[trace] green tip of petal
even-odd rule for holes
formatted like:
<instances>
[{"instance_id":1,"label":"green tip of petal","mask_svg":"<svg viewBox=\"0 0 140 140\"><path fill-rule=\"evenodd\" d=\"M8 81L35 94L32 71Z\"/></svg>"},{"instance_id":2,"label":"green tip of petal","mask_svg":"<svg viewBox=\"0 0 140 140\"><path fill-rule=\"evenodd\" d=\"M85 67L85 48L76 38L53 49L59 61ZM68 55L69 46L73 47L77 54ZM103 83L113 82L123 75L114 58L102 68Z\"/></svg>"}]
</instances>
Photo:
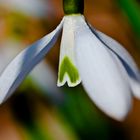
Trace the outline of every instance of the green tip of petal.
<instances>
[{"instance_id":1,"label":"green tip of petal","mask_svg":"<svg viewBox=\"0 0 140 140\"><path fill-rule=\"evenodd\" d=\"M60 65L58 77L59 82L62 83L63 83L65 75L67 74L68 77L70 81L71 85L77 85L78 81L80 81L80 77L77 69L71 61L67 56L65 56Z\"/></svg>"}]
</instances>

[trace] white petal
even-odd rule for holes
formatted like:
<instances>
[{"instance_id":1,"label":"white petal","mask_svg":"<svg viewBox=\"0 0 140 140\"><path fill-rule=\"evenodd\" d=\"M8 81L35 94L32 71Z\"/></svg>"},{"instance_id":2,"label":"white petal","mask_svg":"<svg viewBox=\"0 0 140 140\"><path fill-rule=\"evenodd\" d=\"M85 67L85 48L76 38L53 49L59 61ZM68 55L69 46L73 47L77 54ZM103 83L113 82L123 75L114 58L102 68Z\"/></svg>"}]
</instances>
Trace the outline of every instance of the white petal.
<instances>
[{"instance_id":1,"label":"white petal","mask_svg":"<svg viewBox=\"0 0 140 140\"><path fill-rule=\"evenodd\" d=\"M16 89L24 79L29 72L34 68L36 64L40 62L50 49L54 44L56 41L62 27L63 21L62 19L62 21L59 25L55 30L38 41L29 47L23 50L20 54L16 56L14 60L9 64L0 77L0 103L2 103L5 99L5 97L9 97Z\"/></svg>"},{"instance_id":2,"label":"white petal","mask_svg":"<svg viewBox=\"0 0 140 140\"><path fill-rule=\"evenodd\" d=\"M95 31L93 28L93 32L97 33L97 35L103 42L104 43L105 43L107 48L109 48L109 50L113 52L120 60L125 68L127 72L130 77L129 77L132 90L132 92L134 95L136 97L140 99L140 78L139 71L136 64L130 54L125 50L123 46L122 46L116 41L110 37L99 31Z\"/></svg>"},{"instance_id":3,"label":"white petal","mask_svg":"<svg viewBox=\"0 0 140 140\"><path fill-rule=\"evenodd\" d=\"M69 87L73 87L77 85L81 82L80 75L79 77L78 71L76 67L75 58L74 47L75 49L74 31L75 25L76 27L75 20L79 17L76 15L72 16L65 16L64 18L64 22L62 38L60 50L59 67L58 80L57 84L58 86L62 86L67 82ZM62 66L64 61L66 61L67 65L66 63L64 67L62 70ZM70 71L67 70L70 62L71 66L70 68L69 66ZM72 81L71 78L72 75L75 80ZM63 74L61 74L64 68L63 76L60 76Z\"/></svg>"},{"instance_id":4,"label":"white petal","mask_svg":"<svg viewBox=\"0 0 140 140\"><path fill-rule=\"evenodd\" d=\"M94 28L90 26L92 31L101 42L115 54L117 55L117 57L121 60L127 71L130 76L134 78L139 77L138 75L139 75L138 73L139 71L136 64L131 56L122 45L110 37L99 31L94 29Z\"/></svg>"},{"instance_id":5,"label":"white petal","mask_svg":"<svg viewBox=\"0 0 140 140\"><path fill-rule=\"evenodd\" d=\"M131 92L128 81L126 72L124 68L120 65L115 57L109 52L91 31L84 21L84 19L80 19L82 20L79 20L79 25L76 30L75 32L76 46L76 57L78 69L80 73L83 84L84 87L88 94L98 107L107 114L112 117L118 120L122 120L127 114L130 108L131 104Z\"/></svg>"}]
</instances>

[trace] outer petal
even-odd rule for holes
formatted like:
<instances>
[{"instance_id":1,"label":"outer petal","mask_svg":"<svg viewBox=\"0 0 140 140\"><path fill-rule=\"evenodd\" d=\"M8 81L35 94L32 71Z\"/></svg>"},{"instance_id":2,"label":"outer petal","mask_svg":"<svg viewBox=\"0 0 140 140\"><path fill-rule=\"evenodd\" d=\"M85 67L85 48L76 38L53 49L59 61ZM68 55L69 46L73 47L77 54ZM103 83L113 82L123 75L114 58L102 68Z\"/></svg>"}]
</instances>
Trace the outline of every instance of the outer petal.
<instances>
[{"instance_id":1,"label":"outer petal","mask_svg":"<svg viewBox=\"0 0 140 140\"><path fill-rule=\"evenodd\" d=\"M111 51L119 58L125 68L127 72L130 77L129 78L130 83L133 93L136 97L140 99L140 76L139 71L136 64L133 59L130 55L124 48L124 47L120 45L117 41L114 40L110 37L106 35L99 31L92 30L103 43Z\"/></svg>"},{"instance_id":2,"label":"outer petal","mask_svg":"<svg viewBox=\"0 0 140 140\"><path fill-rule=\"evenodd\" d=\"M55 43L62 27L63 20L58 27L52 32L41 39L29 47L25 49L9 64L0 77L0 103L2 103L5 99L5 97L9 97L16 89L24 79L29 72L34 68L36 64L38 64L50 49Z\"/></svg>"},{"instance_id":3,"label":"outer petal","mask_svg":"<svg viewBox=\"0 0 140 140\"><path fill-rule=\"evenodd\" d=\"M78 69L80 73L83 84L88 94L95 103L102 110L107 114L112 117L119 120L123 119L129 111L131 103L131 97L129 85L126 72L124 68L120 65L115 57L109 52L91 31L85 22L83 18L81 18L76 22L79 22L79 26L75 29L76 51L76 57Z\"/></svg>"},{"instance_id":4,"label":"outer petal","mask_svg":"<svg viewBox=\"0 0 140 140\"><path fill-rule=\"evenodd\" d=\"M116 41L110 37L99 31L97 31L97 34L98 36L105 45L106 46L114 53L115 53L120 60L121 60L129 75L130 76L133 78L138 79L139 79L138 69L136 64L130 54L125 50L123 46Z\"/></svg>"}]
</instances>

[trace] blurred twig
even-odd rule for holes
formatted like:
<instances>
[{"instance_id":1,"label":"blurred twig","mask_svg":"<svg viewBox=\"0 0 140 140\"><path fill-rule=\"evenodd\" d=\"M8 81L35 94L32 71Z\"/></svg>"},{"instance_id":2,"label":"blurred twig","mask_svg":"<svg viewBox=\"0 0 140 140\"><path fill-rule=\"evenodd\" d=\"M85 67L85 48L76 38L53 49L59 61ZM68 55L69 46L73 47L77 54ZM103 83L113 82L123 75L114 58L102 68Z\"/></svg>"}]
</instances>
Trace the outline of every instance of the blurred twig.
<instances>
[{"instance_id":1,"label":"blurred twig","mask_svg":"<svg viewBox=\"0 0 140 140\"><path fill-rule=\"evenodd\" d=\"M126 15L128 18L128 19L130 22L134 31L138 37L139 39L140 37L140 7L136 1L137 0L117 0L118 3L120 7Z\"/></svg>"}]
</instances>

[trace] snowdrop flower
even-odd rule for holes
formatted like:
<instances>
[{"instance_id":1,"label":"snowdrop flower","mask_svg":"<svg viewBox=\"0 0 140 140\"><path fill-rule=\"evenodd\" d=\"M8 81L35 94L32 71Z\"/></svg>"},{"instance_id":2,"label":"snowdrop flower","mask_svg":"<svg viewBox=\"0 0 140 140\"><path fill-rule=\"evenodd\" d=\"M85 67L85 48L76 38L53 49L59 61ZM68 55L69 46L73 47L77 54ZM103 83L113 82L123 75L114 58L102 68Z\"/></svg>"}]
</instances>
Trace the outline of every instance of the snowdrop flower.
<instances>
[{"instance_id":1,"label":"snowdrop flower","mask_svg":"<svg viewBox=\"0 0 140 140\"><path fill-rule=\"evenodd\" d=\"M104 34L96 30L90 26L83 15L84 4L84 0L63 0L63 3L65 15L60 23L55 30L38 41L29 47L23 50L7 67L3 72L0 78L0 102L2 103L6 95L11 95L16 89L24 79L31 70L43 59L48 52L54 45L63 28L60 55L59 65L58 80L57 86L63 86L67 82L68 86L72 87L76 86L82 82L83 85L89 96L93 101L100 109L111 117L121 121L127 114L131 107L132 93L138 97L140 97L139 76L138 69L135 63L132 58L129 54L121 45L111 38Z\"/></svg>"}]
</instances>

